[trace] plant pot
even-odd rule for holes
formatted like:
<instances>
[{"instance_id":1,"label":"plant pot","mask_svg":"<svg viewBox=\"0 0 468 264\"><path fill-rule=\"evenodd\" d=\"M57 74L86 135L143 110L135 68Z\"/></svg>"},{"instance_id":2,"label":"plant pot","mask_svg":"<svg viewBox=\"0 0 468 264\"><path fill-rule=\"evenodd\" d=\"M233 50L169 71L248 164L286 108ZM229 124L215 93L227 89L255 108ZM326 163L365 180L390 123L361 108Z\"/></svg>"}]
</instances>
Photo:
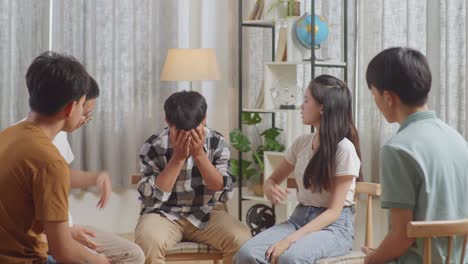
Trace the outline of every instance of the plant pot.
<instances>
[{"instance_id":1,"label":"plant pot","mask_svg":"<svg viewBox=\"0 0 468 264\"><path fill-rule=\"evenodd\" d=\"M250 178L245 181L245 185L248 191L253 193L253 189L255 184L254 180L251 178Z\"/></svg>"},{"instance_id":2,"label":"plant pot","mask_svg":"<svg viewBox=\"0 0 468 264\"><path fill-rule=\"evenodd\" d=\"M257 196L263 196L263 174L261 174L260 177L260 179L256 180L252 177L248 179L247 180L246 186L249 192L254 195Z\"/></svg>"},{"instance_id":3,"label":"plant pot","mask_svg":"<svg viewBox=\"0 0 468 264\"><path fill-rule=\"evenodd\" d=\"M256 196L262 196L264 195L263 188L263 184L255 184L253 187L253 191Z\"/></svg>"}]
</instances>

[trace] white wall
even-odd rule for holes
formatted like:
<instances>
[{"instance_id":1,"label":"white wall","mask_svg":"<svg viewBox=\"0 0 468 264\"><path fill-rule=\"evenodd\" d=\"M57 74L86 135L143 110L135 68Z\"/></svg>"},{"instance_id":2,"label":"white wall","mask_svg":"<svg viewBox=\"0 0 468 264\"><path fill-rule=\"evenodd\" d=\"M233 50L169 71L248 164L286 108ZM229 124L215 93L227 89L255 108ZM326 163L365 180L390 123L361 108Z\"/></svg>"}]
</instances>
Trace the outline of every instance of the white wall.
<instances>
[{"instance_id":1,"label":"white wall","mask_svg":"<svg viewBox=\"0 0 468 264\"><path fill-rule=\"evenodd\" d=\"M73 191L69 198L70 202L70 211L73 217L74 224L85 225L91 225L100 229L116 233L124 233L133 232L136 225L139 214L139 207L138 194L135 189L125 189L123 190L116 190L112 192L110 199L106 208L101 210L96 207L96 205L99 200L99 196L92 192L86 191Z\"/></svg>"}]
</instances>

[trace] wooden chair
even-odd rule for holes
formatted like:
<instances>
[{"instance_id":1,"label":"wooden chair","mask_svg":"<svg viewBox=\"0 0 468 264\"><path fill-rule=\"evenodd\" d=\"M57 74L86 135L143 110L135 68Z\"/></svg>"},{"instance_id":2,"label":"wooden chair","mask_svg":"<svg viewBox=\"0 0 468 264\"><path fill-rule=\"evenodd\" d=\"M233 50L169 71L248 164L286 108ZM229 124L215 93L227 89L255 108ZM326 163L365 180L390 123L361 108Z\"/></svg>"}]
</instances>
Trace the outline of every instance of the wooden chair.
<instances>
[{"instance_id":1,"label":"wooden chair","mask_svg":"<svg viewBox=\"0 0 468 264\"><path fill-rule=\"evenodd\" d=\"M453 236L458 236L460 235L464 236L464 240L462 246L461 256L460 261L461 264L465 263L464 260L466 251L468 235L468 219L462 219L464 220L448 221L413 221L407 224L407 236L411 238L423 238L423 249L424 253L423 258L423 263L428 264L432 263L431 256L431 242L433 237L448 237L448 250L446 258L446 263L450 263L451 256L453 251Z\"/></svg>"},{"instance_id":2,"label":"wooden chair","mask_svg":"<svg viewBox=\"0 0 468 264\"><path fill-rule=\"evenodd\" d=\"M206 244L187 241L182 241L167 251L165 256L167 261L182 261L205 260L212 260L214 264L219 264L223 257L222 252ZM133 174L135 175L131 175L131 183L134 185L138 184L142 176L138 174ZM223 206L224 210L226 208L224 204Z\"/></svg>"},{"instance_id":3,"label":"wooden chair","mask_svg":"<svg viewBox=\"0 0 468 264\"><path fill-rule=\"evenodd\" d=\"M373 196L381 196L381 186L380 184L364 182L357 182L355 192L355 197L354 197L356 209L357 209L358 202L357 204L359 194L362 194L366 196L366 209L365 239L364 246L372 248L373 246L373 233L372 210L372 200ZM356 264L360 264L364 262L365 255L360 251L352 251L346 255L338 257L327 258L323 259L317 261L316 264ZM296 182L294 178L287 178L287 188L297 188Z\"/></svg>"}]
</instances>

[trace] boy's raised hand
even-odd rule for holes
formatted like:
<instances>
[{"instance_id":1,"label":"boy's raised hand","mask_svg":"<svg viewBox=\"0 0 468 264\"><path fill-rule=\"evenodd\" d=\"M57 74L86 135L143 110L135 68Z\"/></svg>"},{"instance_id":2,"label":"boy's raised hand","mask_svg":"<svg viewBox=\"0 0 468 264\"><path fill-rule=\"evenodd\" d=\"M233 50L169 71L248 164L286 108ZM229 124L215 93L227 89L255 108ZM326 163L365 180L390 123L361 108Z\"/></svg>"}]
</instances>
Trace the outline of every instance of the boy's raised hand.
<instances>
[{"instance_id":1,"label":"boy's raised hand","mask_svg":"<svg viewBox=\"0 0 468 264\"><path fill-rule=\"evenodd\" d=\"M170 138L171 143L173 147L174 153L174 158L180 160L185 160L188 156L190 153L190 147L192 139L189 131L173 129L171 129Z\"/></svg>"},{"instance_id":2,"label":"boy's raised hand","mask_svg":"<svg viewBox=\"0 0 468 264\"><path fill-rule=\"evenodd\" d=\"M200 124L197 128L190 130L191 141L190 146L190 154L194 157L205 154L203 147L205 143L206 137L205 133L204 126L203 124Z\"/></svg>"}]
</instances>

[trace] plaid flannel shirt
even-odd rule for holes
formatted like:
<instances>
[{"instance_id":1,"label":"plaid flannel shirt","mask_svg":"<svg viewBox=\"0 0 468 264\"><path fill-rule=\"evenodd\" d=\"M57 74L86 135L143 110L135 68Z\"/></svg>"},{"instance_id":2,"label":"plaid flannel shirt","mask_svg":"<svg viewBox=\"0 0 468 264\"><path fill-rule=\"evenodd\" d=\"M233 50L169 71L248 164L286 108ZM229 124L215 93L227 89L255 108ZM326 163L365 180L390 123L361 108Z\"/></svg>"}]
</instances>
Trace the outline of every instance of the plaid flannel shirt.
<instances>
[{"instance_id":1,"label":"plaid flannel shirt","mask_svg":"<svg viewBox=\"0 0 468 264\"><path fill-rule=\"evenodd\" d=\"M208 189L200 172L191 156L187 158L170 193L162 191L155 183L158 176L166 167L173 154L173 149L171 145L169 136L170 130L167 128L159 134L152 135L144 144L140 151L140 164L141 172L143 177L138 184L138 190L142 204L141 214L152 213L159 213L171 220L175 220L183 218L189 220L196 228L203 229L207 226L209 219L209 215L216 201L215 195L215 191ZM229 172L229 165L230 151L229 146L220 133L214 130L205 128L206 141L205 139L204 149L209 159L223 177L223 182L224 190L231 192L234 187L234 182L232 177Z\"/></svg>"}]
</instances>

